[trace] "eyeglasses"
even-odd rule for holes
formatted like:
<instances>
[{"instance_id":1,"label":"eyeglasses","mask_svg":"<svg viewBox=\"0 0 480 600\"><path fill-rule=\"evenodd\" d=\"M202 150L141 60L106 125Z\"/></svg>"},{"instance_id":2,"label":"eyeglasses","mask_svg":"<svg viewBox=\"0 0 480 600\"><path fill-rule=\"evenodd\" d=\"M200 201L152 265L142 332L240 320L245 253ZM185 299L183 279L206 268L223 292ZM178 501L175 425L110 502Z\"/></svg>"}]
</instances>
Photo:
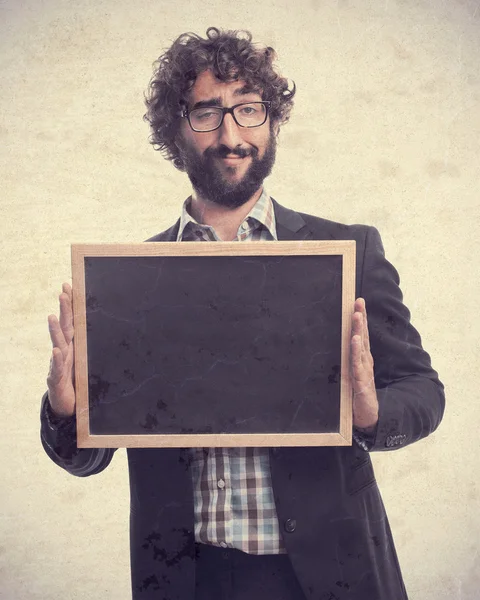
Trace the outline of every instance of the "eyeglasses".
<instances>
[{"instance_id":1,"label":"eyeglasses","mask_svg":"<svg viewBox=\"0 0 480 600\"><path fill-rule=\"evenodd\" d=\"M270 105L270 101L257 101L259 102L240 103L229 108L219 107L209 107L197 108L190 111L187 109L182 112L181 117L187 118L191 128L196 132L209 132L218 129L222 124L226 114L231 114L237 125L241 127L249 128L261 126L266 122Z\"/></svg>"}]
</instances>

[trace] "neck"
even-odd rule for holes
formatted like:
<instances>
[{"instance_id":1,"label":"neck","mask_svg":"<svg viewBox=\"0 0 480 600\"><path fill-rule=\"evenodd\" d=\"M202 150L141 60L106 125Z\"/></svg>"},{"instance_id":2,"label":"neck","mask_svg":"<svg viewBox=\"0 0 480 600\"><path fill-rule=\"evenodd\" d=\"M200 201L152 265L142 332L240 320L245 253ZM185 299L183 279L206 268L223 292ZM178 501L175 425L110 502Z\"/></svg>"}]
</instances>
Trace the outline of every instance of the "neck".
<instances>
[{"instance_id":1,"label":"neck","mask_svg":"<svg viewBox=\"0 0 480 600\"><path fill-rule=\"evenodd\" d=\"M205 224L213 227L219 238L223 241L230 241L235 239L240 225L256 203L262 194L263 188L262 185L249 200L241 206L236 208L225 207L206 199L195 193L193 194L190 209L191 216L199 223Z\"/></svg>"}]
</instances>

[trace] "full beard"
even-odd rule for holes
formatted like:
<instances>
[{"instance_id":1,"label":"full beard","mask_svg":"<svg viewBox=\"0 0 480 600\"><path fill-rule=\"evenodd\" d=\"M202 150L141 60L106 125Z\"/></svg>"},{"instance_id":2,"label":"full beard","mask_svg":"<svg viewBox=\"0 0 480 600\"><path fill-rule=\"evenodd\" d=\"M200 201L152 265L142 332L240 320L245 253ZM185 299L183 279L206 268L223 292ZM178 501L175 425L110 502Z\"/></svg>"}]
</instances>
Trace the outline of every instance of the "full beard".
<instances>
[{"instance_id":1,"label":"full beard","mask_svg":"<svg viewBox=\"0 0 480 600\"><path fill-rule=\"evenodd\" d=\"M272 132L263 157L258 159L258 150L254 147L247 151L241 148L231 149L223 145L216 148L207 148L201 157L191 148L183 147L180 153L185 169L195 191L203 198L222 206L229 208L238 208L247 202L261 186L264 180L271 172L275 161L276 151L276 137ZM242 157L251 156L251 164L242 179L236 182L230 182L225 179L215 163L215 158L222 158L228 155L234 155Z\"/></svg>"}]
</instances>

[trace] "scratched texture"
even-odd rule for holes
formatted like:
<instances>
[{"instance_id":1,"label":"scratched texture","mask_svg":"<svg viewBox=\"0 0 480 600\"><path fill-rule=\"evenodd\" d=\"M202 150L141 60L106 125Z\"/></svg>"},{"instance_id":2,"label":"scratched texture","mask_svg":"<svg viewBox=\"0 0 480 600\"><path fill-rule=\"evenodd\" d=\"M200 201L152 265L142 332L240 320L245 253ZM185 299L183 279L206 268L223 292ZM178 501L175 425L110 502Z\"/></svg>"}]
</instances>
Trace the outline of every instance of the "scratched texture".
<instances>
[{"instance_id":1,"label":"scratched texture","mask_svg":"<svg viewBox=\"0 0 480 600\"><path fill-rule=\"evenodd\" d=\"M90 431L94 435L209 433L312 433L339 432L342 276L340 256L216 257L101 257L85 259L87 348Z\"/></svg>"},{"instance_id":2,"label":"scratched texture","mask_svg":"<svg viewBox=\"0 0 480 600\"><path fill-rule=\"evenodd\" d=\"M480 494L478 454L479 279L480 73L480 8L477 0L270 0L143 2L120 0L3 0L0 4L0 51L2 92L0 96L1 182L0 217L2 256L0 267L2 436L1 447L0 597L10 600L127 599L129 590L128 535L129 495L124 452L118 452L107 471L88 480L76 479L56 468L43 453L38 437L38 410L48 368L49 349L46 316L56 310L60 284L70 279L70 242L139 242L172 225L189 190L188 180L148 147L142 95L151 73L151 63L181 31L204 31L209 25L251 29L256 38L278 49L282 71L297 82L298 94L291 122L281 131L277 162L267 189L281 204L341 222L374 224L382 234L387 256L399 271L406 302L448 393L444 422L432 437L405 449L372 457L391 524L410 600L477 600L480 583Z\"/></svg>"}]
</instances>

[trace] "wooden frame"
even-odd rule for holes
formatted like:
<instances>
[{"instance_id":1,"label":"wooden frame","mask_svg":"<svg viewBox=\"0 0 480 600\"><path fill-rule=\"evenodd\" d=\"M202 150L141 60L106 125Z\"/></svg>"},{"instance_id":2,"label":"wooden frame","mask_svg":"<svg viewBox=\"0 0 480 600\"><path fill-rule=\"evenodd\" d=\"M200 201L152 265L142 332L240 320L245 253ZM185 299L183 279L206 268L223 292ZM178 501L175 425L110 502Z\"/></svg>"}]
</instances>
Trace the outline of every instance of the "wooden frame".
<instances>
[{"instance_id":1,"label":"wooden frame","mask_svg":"<svg viewBox=\"0 0 480 600\"><path fill-rule=\"evenodd\" d=\"M173 242L130 244L72 245L73 300L74 304L75 343L75 367L77 434L78 447L184 447L281 446L321 446L352 445L352 396L349 369L351 322L355 297L355 241L347 241L291 241L242 243L230 242L218 242L214 243L194 242L183 243ZM190 361L179 352L167 352L166 339L176 343L176 335L168 337L168 333L163 331L163 325L170 327L171 315L166 313L161 318L161 322L155 321L155 326L147 326L145 320L154 306L157 311L158 304L164 302L165 293L173 294L172 288L185 286L191 274L198 284L183 290L182 301L185 305L181 308L173 295L167 310L188 316L197 310L203 310L199 317L188 325L178 324L173 331L181 331L187 341L190 335L201 335L201 328L195 329L198 321L211 314L213 310L218 310L219 303L212 303L211 299L206 299L210 304L206 312L202 302L195 302L190 306L185 299L189 294L186 289L192 289L199 294L205 293L195 289L204 285L212 286L212 282L223 276L219 289L223 299L222 307L228 311L233 304L232 298L228 298L228 291L237 279L237 271L247 278L244 280L254 282L253 290L262 290L268 287L267 272L276 273L275 268L282 274L286 272L293 274L301 271L297 281L301 283L309 278L308 289L316 282L316 273L321 273L323 282L316 293L321 294L322 298L315 302L310 301L306 303L313 312L305 317L307 325L302 328L305 336L314 331L308 324L318 313L318 306L312 309L313 304L323 306L325 294L335 288L340 295L338 299L333 298L329 301L335 303L341 298L338 314L341 322L334 325L339 333L340 370L335 365L333 375L324 372L327 367L320 367L317 358L326 355L330 350L333 338L324 338L313 333L305 343L308 348L314 348L317 339L330 339L327 350L319 346L318 351L308 354L304 359L310 356L309 365L318 370L317 379L329 383L323 387L331 396L333 387L339 390L339 395L321 410L331 410L337 414L334 426L330 423L326 431L297 431L285 433L285 422L282 426L284 432L260 431L233 432L238 423L233 416L227 423L232 423L232 431L226 432L215 430L205 433L208 428L199 428L200 432L192 431L192 427L181 429L180 433L150 432L156 428L168 427L158 423L157 412L153 417L148 413L150 420L138 421L134 428L132 418L125 413L124 421L120 426L120 432L109 433L108 411L113 402L118 402L113 413L122 409L122 403L127 400L117 400L136 393L143 384L146 395L147 384L150 389L156 389L157 384L166 386L175 385L177 389L195 378L203 383L207 379L207 375L198 377L188 371L196 361L179 365L169 361L181 360ZM111 376L111 381L103 380L104 375L93 375L88 366L89 354L96 354L95 365L102 363L110 366L117 363L122 369L122 359L127 364L126 354L122 354L123 358L113 357L113 353L120 353L119 346L135 346L136 334L129 333L128 342L122 339L120 343L114 341L116 324L113 328L110 323L125 323L131 333L132 327L143 328L141 335L152 336L151 330L162 330L159 334L164 336L161 340L154 338L142 343L137 344L140 348L136 357L143 378L139 384L127 390L129 384L126 378L135 379L135 374L130 373L129 368L123 368L123 383L117 383L116 376ZM160 358L167 363L166 372L173 373L186 368L185 374L190 376L180 381L177 376L176 384L166 381L167 374L154 372L152 376L147 378L144 372L148 361L142 353L148 344L157 352L164 352ZM293 295L286 300L289 307L294 305L298 294L305 292L297 292L295 286L280 276L274 281L280 288L271 287L269 299L261 299L262 309L266 314L273 314L269 306L275 304L286 290ZM305 421L309 429L313 421L308 412L318 410L322 403L317 401L303 402L303 391L290 421L292 426L298 414L305 412ZM244 407L250 401L244 391L251 389L248 385L249 371L240 378L231 375L236 371L229 370L228 381L237 381L237 389L245 384L244 390L236 406L246 410L252 410ZM272 371L266 378L261 377L256 380L267 387L271 380L283 390L291 379L286 379L284 375ZM282 410L273 409L277 396L268 392L268 387L261 397L270 403L270 412L266 413L265 419L282 419ZM291 310L296 312L285 313L285 317L277 317L277 323L283 322L281 331L302 314L296 305ZM291 343L297 345L291 361L302 360L298 367L298 373L305 362L300 355L303 350L302 341L297 341L294 334L290 333ZM149 301L145 300L152 290L142 290L146 280L155 288L157 295L155 301L145 308ZM227 319L218 331L228 330L230 335L233 329L243 331L243 325L236 327L237 321L232 325L232 321ZM277 330L272 330L273 339L278 340L279 348L287 342L281 338L277 324ZM186 410L185 418L200 418L202 411ZM258 310L249 316L248 311L240 317L236 314L235 319L252 318L258 323ZM114 298L112 307L112 300L98 300L99 290L103 290ZM163 273L170 273L170 283L161 291ZM106 392L110 387L123 390L110 398ZM310 393L314 380L309 377L299 380L301 384L310 385ZM333 328L329 313L325 313L328 326L318 332ZM144 313L138 312L132 313L133 307L144 304ZM167 405L161 398L155 405L165 411ZM264 361L276 368L275 358L267 357ZM265 343L264 351L274 351L272 347L275 343ZM266 275L262 281L255 274L261 272L260 265ZM233 362L226 359L222 368L229 369ZM146 273L149 268L149 275L137 281L137 274ZM124 290L131 296L137 294L137 300L129 300ZM206 394L209 399L210 390L199 390L198 394ZM241 301L236 309L245 311L245 300L242 306ZM124 309L123 303L128 301L135 303ZM112 335L112 347L104 339ZM202 353L203 348L199 342L197 353ZM103 363L105 357L111 357L110 363ZM175 418L175 413L170 413L171 423ZM290 369L289 359L283 368ZM257 362L263 360L262 356L255 356ZM251 400L259 407L258 398ZM227 393L224 398L225 403L231 395ZM143 429L141 434L136 430L140 425ZM97 413L102 415L96 425ZM178 269L176 265L181 265L185 272ZM184 329L194 329L196 333L192 333ZM133 410L140 410L138 402ZM211 386L215 387L216 381L212 379ZM244 421L252 421L246 412L247 417ZM340 265L340 270L330 265ZM257 325L249 331L256 332ZM130 268L130 275L124 275ZM172 278L178 277L172 285ZM127 277L126 281L120 281L123 277ZM210 273L213 267L216 273ZM108 367L99 367L107 371ZM226 423L224 414L222 423ZM123 431L132 426L132 430ZM238 289L244 290L247 285ZM156 379L153 384L149 380ZM128 311L120 314L123 309ZM230 392L233 393L234 383ZM226 337L226 340L236 338ZM129 353L133 356L131 347ZM96 389L95 395L91 389ZM222 361L215 360L215 364ZM207 371L214 371L213 367ZM257 280L250 278L256 276Z\"/></svg>"}]
</instances>

